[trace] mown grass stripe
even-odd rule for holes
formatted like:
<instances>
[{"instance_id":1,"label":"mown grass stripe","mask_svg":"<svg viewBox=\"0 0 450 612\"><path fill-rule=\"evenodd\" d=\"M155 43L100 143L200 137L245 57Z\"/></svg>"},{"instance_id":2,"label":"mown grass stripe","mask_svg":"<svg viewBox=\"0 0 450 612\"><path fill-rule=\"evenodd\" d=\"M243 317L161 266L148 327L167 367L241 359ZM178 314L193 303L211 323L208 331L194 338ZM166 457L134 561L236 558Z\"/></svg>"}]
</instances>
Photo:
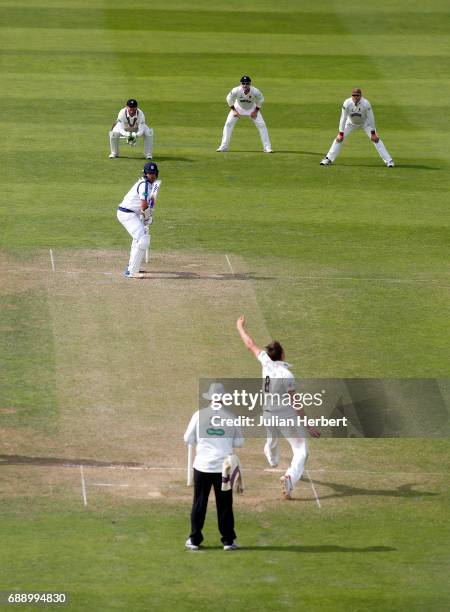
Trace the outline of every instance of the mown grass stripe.
<instances>
[{"instance_id":1,"label":"mown grass stripe","mask_svg":"<svg viewBox=\"0 0 450 612\"><path fill-rule=\"evenodd\" d=\"M216 33L212 36L210 32L181 32L155 31L151 33L152 51L162 53L166 51L191 53L193 49L205 53L222 53L225 48L231 54L266 53L269 48L274 56L286 53L297 55L300 61L302 55L306 53L319 55L330 49L330 55L345 57L349 55L349 47L361 50L370 45L377 57L407 55L413 49L415 55L446 57L450 52L450 41L448 36L428 33L394 35L379 34L370 37L357 31L352 33L342 31L338 34L323 35L307 34L303 35L287 34L259 34L248 32L244 37L238 33ZM123 40L128 37L134 37L134 30L119 31L97 28L71 30L66 28L44 28L22 27L18 26L13 28L6 27L0 28L0 49L23 49L23 40L27 40L27 48L32 50L53 49L65 51L92 50L100 51L123 50ZM139 45L144 53L149 49L143 40Z\"/></svg>"},{"instance_id":2,"label":"mown grass stripe","mask_svg":"<svg viewBox=\"0 0 450 612\"><path fill-rule=\"evenodd\" d=\"M142 78L142 62L157 66L160 74L176 77L181 74L196 77L199 73L216 78L217 74L230 78L232 84L245 69L255 78L265 78L277 75L285 79L309 79L316 74L318 80L334 79L338 70L341 80L366 81L368 73L372 79L388 72L401 74L403 79L445 79L450 71L450 58L443 58L439 56L424 57L419 55L383 56L378 59L375 71L371 56L367 55L348 56L338 59L331 55L315 55L303 54L300 62L297 54L231 54L225 52L206 55L202 53L171 53L90 51L86 52L69 51L65 53L53 50L29 51L19 50L15 51L9 50L4 53L0 65L0 71L7 73L31 73L38 72L42 75L64 73L90 75L94 74L102 76L109 73L111 66L118 61L127 71L128 77Z\"/></svg>"},{"instance_id":3,"label":"mown grass stripe","mask_svg":"<svg viewBox=\"0 0 450 612\"><path fill-rule=\"evenodd\" d=\"M449 12L437 12L411 13L406 20L404 12L392 12L385 14L378 11L361 13L353 11L336 13L332 11L326 13L300 12L285 13L236 11L231 13L227 11L211 11L167 10L141 9L138 17L134 11L129 12L119 9L35 8L16 7L0 8L0 20L12 27L35 27L76 29L81 28L98 28L103 22L105 28L118 30L151 31L204 32L273 33L280 32L288 34L332 34L340 30L349 30L372 35L381 33L391 35L421 33L426 30L433 34L444 34L448 32Z\"/></svg>"}]
</instances>

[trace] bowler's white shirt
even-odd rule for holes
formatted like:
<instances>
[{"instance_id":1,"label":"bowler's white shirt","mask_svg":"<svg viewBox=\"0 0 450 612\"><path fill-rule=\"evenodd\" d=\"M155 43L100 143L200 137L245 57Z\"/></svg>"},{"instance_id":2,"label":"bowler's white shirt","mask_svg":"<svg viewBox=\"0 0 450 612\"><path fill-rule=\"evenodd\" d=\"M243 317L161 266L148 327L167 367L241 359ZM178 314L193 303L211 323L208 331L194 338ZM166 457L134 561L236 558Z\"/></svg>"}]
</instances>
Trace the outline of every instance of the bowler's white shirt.
<instances>
[{"instance_id":1,"label":"bowler's white shirt","mask_svg":"<svg viewBox=\"0 0 450 612\"><path fill-rule=\"evenodd\" d=\"M119 111L117 119L117 123L123 132L136 132L138 136L142 136L144 132L145 124L145 115L139 108L133 116L131 116L128 111L128 106Z\"/></svg>"},{"instance_id":2,"label":"bowler's white shirt","mask_svg":"<svg viewBox=\"0 0 450 612\"><path fill-rule=\"evenodd\" d=\"M290 370L290 364L283 361L273 361L269 356L266 351L261 351L257 357L262 366L262 373L264 390L276 396L275 398L266 397L265 407L270 409L274 408L281 409L286 408L287 393L295 391L295 378ZM282 404L277 402L277 397L281 398L284 396Z\"/></svg>"},{"instance_id":3,"label":"bowler's white shirt","mask_svg":"<svg viewBox=\"0 0 450 612\"><path fill-rule=\"evenodd\" d=\"M146 182L144 178L140 178L131 188L124 198L120 206L139 214L141 211L141 200L145 200L148 204L151 197L155 202L157 197L159 188L161 181L157 180L153 183L147 182L147 195L145 195L146 187Z\"/></svg>"},{"instance_id":4,"label":"bowler's white shirt","mask_svg":"<svg viewBox=\"0 0 450 612\"><path fill-rule=\"evenodd\" d=\"M339 126L339 131L343 131L347 122L356 127L360 127L369 128L375 130L375 121L370 102L364 98L362 96L358 103L354 103L352 98L346 99L343 104Z\"/></svg>"},{"instance_id":5,"label":"bowler's white shirt","mask_svg":"<svg viewBox=\"0 0 450 612\"><path fill-rule=\"evenodd\" d=\"M234 106L237 111L241 114L248 115L255 110L255 106L261 107L264 101L263 94L257 88L250 86L249 92L246 94L240 85L230 91L226 98L228 106Z\"/></svg>"},{"instance_id":6,"label":"bowler's white shirt","mask_svg":"<svg viewBox=\"0 0 450 612\"><path fill-rule=\"evenodd\" d=\"M185 444L196 445L196 455L192 466L200 472L215 473L222 472L223 462L228 455L233 454L233 447L242 447L244 442L240 428L236 426L225 426L219 428L225 430L225 435L221 436L216 436L200 437L199 425L201 416L199 412L203 413L203 418L209 414L213 416L216 414L222 417L233 418L231 414L222 409L216 412L210 408L194 412L184 436ZM211 425L211 429L220 429L218 428Z\"/></svg>"}]
</instances>

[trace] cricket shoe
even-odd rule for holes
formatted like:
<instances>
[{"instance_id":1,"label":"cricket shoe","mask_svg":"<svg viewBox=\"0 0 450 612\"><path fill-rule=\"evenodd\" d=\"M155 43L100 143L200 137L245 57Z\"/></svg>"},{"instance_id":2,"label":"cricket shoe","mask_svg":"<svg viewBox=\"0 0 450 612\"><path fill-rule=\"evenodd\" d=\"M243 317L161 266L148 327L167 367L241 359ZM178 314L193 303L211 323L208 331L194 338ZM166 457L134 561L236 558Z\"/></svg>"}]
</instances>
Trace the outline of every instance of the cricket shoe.
<instances>
[{"instance_id":1,"label":"cricket shoe","mask_svg":"<svg viewBox=\"0 0 450 612\"><path fill-rule=\"evenodd\" d=\"M385 163L387 167L394 167L395 165L393 160L389 160L391 161L385 162Z\"/></svg>"},{"instance_id":2,"label":"cricket shoe","mask_svg":"<svg viewBox=\"0 0 450 612\"><path fill-rule=\"evenodd\" d=\"M332 163L332 161L327 157L325 157L321 160L320 165L326 166L327 165L331 165Z\"/></svg>"},{"instance_id":3,"label":"cricket shoe","mask_svg":"<svg viewBox=\"0 0 450 612\"><path fill-rule=\"evenodd\" d=\"M284 499L288 500L292 499L293 487L292 481L290 476L289 475L285 475L280 478L280 481L282 490L282 494L284 498Z\"/></svg>"},{"instance_id":4,"label":"cricket shoe","mask_svg":"<svg viewBox=\"0 0 450 612\"><path fill-rule=\"evenodd\" d=\"M119 156L119 155L115 153L110 153L109 158L111 159L120 157Z\"/></svg>"},{"instance_id":5,"label":"cricket shoe","mask_svg":"<svg viewBox=\"0 0 450 612\"><path fill-rule=\"evenodd\" d=\"M265 150L264 148L264 153L273 153L273 150L270 148L266 148Z\"/></svg>"},{"instance_id":6,"label":"cricket shoe","mask_svg":"<svg viewBox=\"0 0 450 612\"><path fill-rule=\"evenodd\" d=\"M131 273L127 270L123 273L124 277L129 279L132 278L137 279L141 279L145 277L145 272L143 271L144 272Z\"/></svg>"},{"instance_id":7,"label":"cricket shoe","mask_svg":"<svg viewBox=\"0 0 450 612\"><path fill-rule=\"evenodd\" d=\"M190 538L189 537L185 544L185 548L189 550L193 550L194 551L199 550L200 546L198 545L193 544Z\"/></svg>"},{"instance_id":8,"label":"cricket shoe","mask_svg":"<svg viewBox=\"0 0 450 612\"><path fill-rule=\"evenodd\" d=\"M241 547L235 542L231 543L233 544L226 544L223 546L223 550L226 551L230 551L237 550Z\"/></svg>"},{"instance_id":9,"label":"cricket shoe","mask_svg":"<svg viewBox=\"0 0 450 612\"><path fill-rule=\"evenodd\" d=\"M145 158L145 159L150 160L152 160L153 159L151 153L150 155L146 155Z\"/></svg>"},{"instance_id":10,"label":"cricket shoe","mask_svg":"<svg viewBox=\"0 0 450 612\"><path fill-rule=\"evenodd\" d=\"M228 147L225 147L221 145L221 146L218 147L220 148L217 148L216 152L226 152L228 149Z\"/></svg>"}]
</instances>

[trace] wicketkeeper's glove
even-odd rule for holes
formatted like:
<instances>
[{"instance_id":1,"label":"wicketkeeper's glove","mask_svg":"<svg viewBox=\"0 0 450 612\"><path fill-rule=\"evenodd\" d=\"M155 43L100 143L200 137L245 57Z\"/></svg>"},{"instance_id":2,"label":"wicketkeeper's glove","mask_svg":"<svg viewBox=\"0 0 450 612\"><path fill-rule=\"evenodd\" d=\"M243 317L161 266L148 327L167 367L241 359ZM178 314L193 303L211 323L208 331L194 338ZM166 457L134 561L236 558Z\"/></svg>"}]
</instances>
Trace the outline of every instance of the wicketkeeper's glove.
<instances>
[{"instance_id":1,"label":"wicketkeeper's glove","mask_svg":"<svg viewBox=\"0 0 450 612\"><path fill-rule=\"evenodd\" d=\"M136 144L137 137L135 132L133 132L129 134L127 138L127 143L132 146L135 146Z\"/></svg>"}]
</instances>

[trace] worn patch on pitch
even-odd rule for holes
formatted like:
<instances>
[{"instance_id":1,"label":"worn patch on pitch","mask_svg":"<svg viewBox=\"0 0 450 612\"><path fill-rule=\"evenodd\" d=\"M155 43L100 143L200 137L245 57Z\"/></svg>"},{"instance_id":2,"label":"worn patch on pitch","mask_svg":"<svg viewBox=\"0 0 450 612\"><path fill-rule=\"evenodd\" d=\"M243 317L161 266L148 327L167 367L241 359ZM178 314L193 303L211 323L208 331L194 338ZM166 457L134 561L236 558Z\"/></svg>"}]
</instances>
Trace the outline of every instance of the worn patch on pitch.
<instances>
[{"instance_id":1,"label":"worn patch on pitch","mask_svg":"<svg viewBox=\"0 0 450 612\"><path fill-rule=\"evenodd\" d=\"M36 357L50 377L40 395L33 396L39 406L51 392L53 396L52 420L45 424L46 409L40 414L39 429L21 416L21 406L8 402L4 407L17 412L0 414L0 434L5 456L32 458L37 466L39 459L54 458L64 462L77 461L84 465L100 463L136 464L185 467L186 451L182 437L191 415L197 409L198 379L205 376L248 375L255 372L255 365L244 349L235 329L236 318L245 311L256 335L265 339L267 332L256 300L254 288L260 277L245 270L237 258L232 272L224 254L165 253L152 256L148 268L151 280L147 282L123 277L122 272L128 256L125 251L38 251L18 260L13 255L2 253L2 279L9 295L19 295L25 290L42 294L46 312L46 338L50 333L47 349L40 353L40 340L35 345ZM170 477L183 483L186 475L173 473ZM29 303L30 312L22 312L25 322L34 306ZM1 420L15 417L16 423Z\"/></svg>"}]
</instances>

